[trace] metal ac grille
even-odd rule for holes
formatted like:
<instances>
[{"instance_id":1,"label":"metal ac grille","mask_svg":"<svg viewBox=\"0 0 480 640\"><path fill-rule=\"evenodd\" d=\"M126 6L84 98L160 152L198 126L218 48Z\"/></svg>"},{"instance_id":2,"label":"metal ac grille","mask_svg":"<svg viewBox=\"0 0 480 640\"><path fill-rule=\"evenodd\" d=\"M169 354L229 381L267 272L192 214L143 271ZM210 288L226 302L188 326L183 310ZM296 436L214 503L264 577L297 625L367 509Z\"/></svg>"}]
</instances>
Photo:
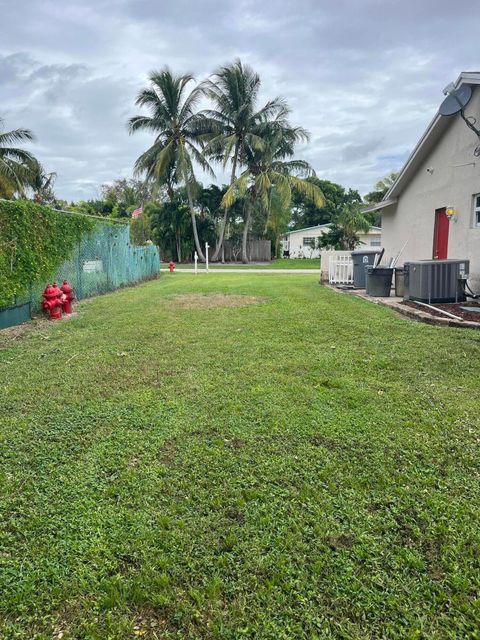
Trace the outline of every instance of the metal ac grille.
<instances>
[{"instance_id":1,"label":"metal ac grille","mask_svg":"<svg viewBox=\"0 0 480 640\"><path fill-rule=\"evenodd\" d=\"M465 297L459 284L459 278L461 274L468 271L469 262L465 260L447 260L443 261L423 261L407 263L408 279L408 290L405 296L410 299L426 302L455 302L464 301Z\"/></svg>"}]
</instances>

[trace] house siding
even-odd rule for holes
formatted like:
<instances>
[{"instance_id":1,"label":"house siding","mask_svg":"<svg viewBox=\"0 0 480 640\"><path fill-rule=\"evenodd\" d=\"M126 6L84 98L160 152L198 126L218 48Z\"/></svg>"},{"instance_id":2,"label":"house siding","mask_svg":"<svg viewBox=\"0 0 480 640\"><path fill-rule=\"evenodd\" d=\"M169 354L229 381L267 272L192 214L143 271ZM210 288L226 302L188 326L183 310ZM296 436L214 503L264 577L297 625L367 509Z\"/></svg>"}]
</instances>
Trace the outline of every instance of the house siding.
<instances>
[{"instance_id":1,"label":"house siding","mask_svg":"<svg viewBox=\"0 0 480 640\"><path fill-rule=\"evenodd\" d=\"M473 207L473 195L480 192L480 158L474 157L474 150L479 141L458 115L452 117L451 123L437 144L430 152L399 197L397 204L385 208L382 213L382 241L387 257L395 257L406 241L407 243L398 264L412 260L429 259L433 257L435 210L449 206L455 207L458 220L449 222L448 259L470 259L470 282L480 290L480 228L474 228ZM480 111L480 88L476 88L469 104L466 109L466 115L474 115L478 118ZM426 168L433 169L433 173L429 172Z\"/></svg>"},{"instance_id":2,"label":"house siding","mask_svg":"<svg viewBox=\"0 0 480 640\"><path fill-rule=\"evenodd\" d=\"M330 229L327 227L313 227L290 232L286 238L288 238L288 246L291 258L320 258L320 250L311 248L307 246L303 246L303 238L315 238L315 240ZM360 246L380 246L382 238L380 229L372 229L367 233L362 233L358 234L361 244ZM285 238L281 247L286 248Z\"/></svg>"}]
</instances>

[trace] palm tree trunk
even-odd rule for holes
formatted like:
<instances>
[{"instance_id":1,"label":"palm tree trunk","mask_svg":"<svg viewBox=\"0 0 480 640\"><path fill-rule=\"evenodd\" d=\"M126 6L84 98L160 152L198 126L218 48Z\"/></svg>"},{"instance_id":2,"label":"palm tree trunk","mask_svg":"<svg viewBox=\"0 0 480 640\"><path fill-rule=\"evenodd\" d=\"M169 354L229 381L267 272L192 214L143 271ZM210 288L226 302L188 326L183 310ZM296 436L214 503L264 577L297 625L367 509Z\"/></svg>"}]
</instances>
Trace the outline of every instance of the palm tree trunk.
<instances>
[{"instance_id":1,"label":"palm tree trunk","mask_svg":"<svg viewBox=\"0 0 480 640\"><path fill-rule=\"evenodd\" d=\"M247 211L245 219L242 240L242 262L247 265L249 261L247 253L247 246L249 226L250 226L252 208L248 202L248 196L247 199Z\"/></svg>"},{"instance_id":2,"label":"palm tree trunk","mask_svg":"<svg viewBox=\"0 0 480 640\"><path fill-rule=\"evenodd\" d=\"M223 247L227 216L228 214L228 209L225 207L223 219L221 225L220 233L214 253L212 257L212 262L217 261L222 248Z\"/></svg>"},{"instance_id":3,"label":"palm tree trunk","mask_svg":"<svg viewBox=\"0 0 480 640\"><path fill-rule=\"evenodd\" d=\"M181 239L179 234L177 231L176 237L176 241L177 259L178 263L180 263L182 262L181 251Z\"/></svg>"},{"instance_id":4,"label":"palm tree trunk","mask_svg":"<svg viewBox=\"0 0 480 640\"><path fill-rule=\"evenodd\" d=\"M206 260L200 244L197 227L193 203L193 198L192 198L190 185L186 181L186 188L189 205L191 215L192 227L194 238L195 245L197 252L199 258L201 262L206 262Z\"/></svg>"},{"instance_id":5,"label":"palm tree trunk","mask_svg":"<svg viewBox=\"0 0 480 640\"><path fill-rule=\"evenodd\" d=\"M224 238L227 219L228 212L228 208L224 208L224 214L223 219L221 223L220 233L215 251L212 257L212 261L217 261L224 242ZM236 176L236 170L238 161L239 145L239 141L237 141L235 147L233 159L231 177L230 182L230 186L234 183Z\"/></svg>"},{"instance_id":6,"label":"palm tree trunk","mask_svg":"<svg viewBox=\"0 0 480 640\"><path fill-rule=\"evenodd\" d=\"M275 259L279 259L281 257L280 254L280 236L278 233L275 238L275 248L274 257Z\"/></svg>"}]
</instances>

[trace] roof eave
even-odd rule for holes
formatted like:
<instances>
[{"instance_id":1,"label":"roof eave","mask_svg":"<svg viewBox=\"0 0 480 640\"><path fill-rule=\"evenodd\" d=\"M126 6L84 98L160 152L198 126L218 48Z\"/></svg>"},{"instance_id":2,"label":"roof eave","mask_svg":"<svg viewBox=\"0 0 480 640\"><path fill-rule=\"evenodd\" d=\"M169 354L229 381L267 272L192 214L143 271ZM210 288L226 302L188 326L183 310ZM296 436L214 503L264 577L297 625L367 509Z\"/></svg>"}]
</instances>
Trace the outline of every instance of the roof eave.
<instances>
[{"instance_id":1,"label":"roof eave","mask_svg":"<svg viewBox=\"0 0 480 640\"><path fill-rule=\"evenodd\" d=\"M393 205L397 203L397 198L392 198L394 199L383 200L377 203L373 204L366 208L362 210L362 213L367 213L374 212ZM372 227L372 229L376 229L378 227Z\"/></svg>"}]
</instances>

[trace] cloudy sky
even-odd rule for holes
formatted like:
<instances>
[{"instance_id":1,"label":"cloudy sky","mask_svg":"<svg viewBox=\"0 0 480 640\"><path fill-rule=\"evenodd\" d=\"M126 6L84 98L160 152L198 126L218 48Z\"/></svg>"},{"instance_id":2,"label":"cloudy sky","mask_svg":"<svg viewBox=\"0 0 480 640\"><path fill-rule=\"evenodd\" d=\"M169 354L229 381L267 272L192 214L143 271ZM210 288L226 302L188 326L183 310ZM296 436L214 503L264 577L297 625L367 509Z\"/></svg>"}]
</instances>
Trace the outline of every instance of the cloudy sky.
<instances>
[{"instance_id":1,"label":"cloudy sky","mask_svg":"<svg viewBox=\"0 0 480 640\"><path fill-rule=\"evenodd\" d=\"M168 65L176 72L193 72L201 81L220 65L239 57L253 66L263 78L262 101L279 94L286 97L292 108L292 120L311 131L311 142L298 149L298 156L310 161L319 176L367 192L382 175L399 168L439 106L443 87L462 71L480 68L478 37L480 22L476 0L204 0L0 0L0 115L8 129L20 126L31 128L38 138L32 149L48 170L57 171L57 196L73 200L97 197L99 184L131 175L133 162L150 141L143 133L129 137L124 122L138 111L133 102L150 71Z\"/></svg>"}]
</instances>

